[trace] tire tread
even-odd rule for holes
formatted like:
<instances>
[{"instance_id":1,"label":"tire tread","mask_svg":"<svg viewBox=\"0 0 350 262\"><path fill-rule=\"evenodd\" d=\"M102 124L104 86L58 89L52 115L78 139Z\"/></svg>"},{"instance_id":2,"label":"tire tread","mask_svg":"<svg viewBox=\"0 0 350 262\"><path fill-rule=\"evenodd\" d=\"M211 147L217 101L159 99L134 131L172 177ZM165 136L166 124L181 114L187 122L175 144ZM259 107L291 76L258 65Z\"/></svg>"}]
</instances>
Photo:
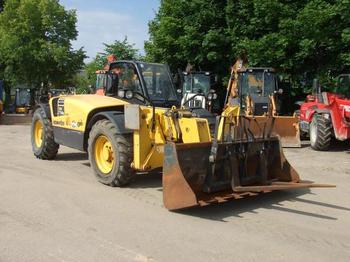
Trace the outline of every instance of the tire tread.
<instances>
[{"instance_id":1,"label":"tire tread","mask_svg":"<svg viewBox=\"0 0 350 262\"><path fill-rule=\"evenodd\" d=\"M131 166L133 151L132 136L131 134L123 135L118 133L116 127L110 120L104 119L95 123L90 133L88 143L88 147L90 162L93 166L95 161L92 161L93 154L92 150L95 137L98 135L101 129L111 134L116 142L116 148L118 149L119 159L118 163L119 163L118 171L112 181L108 183L109 186L117 187L121 187L127 185L134 179L135 173ZM107 184L100 179L98 175L95 170L97 177L102 183ZM94 167L95 169L98 167Z\"/></svg>"}]
</instances>

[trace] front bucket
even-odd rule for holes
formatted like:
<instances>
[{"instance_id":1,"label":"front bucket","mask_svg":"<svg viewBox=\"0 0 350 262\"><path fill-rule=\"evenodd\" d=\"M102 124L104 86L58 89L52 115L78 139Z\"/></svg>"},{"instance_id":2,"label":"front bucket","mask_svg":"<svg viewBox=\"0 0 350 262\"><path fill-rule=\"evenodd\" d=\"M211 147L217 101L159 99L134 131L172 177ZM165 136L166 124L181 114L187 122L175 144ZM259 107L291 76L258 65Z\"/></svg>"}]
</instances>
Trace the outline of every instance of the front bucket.
<instances>
[{"instance_id":1,"label":"front bucket","mask_svg":"<svg viewBox=\"0 0 350 262\"><path fill-rule=\"evenodd\" d=\"M213 151L212 143L177 144L170 142L165 145L164 152L163 179L163 198L164 206L170 210L174 210L197 206L204 206L213 203L217 203L224 202L230 199L239 199L243 197L256 195L257 193L270 191L313 187L318 186L329 186L327 185L316 185L311 182L301 181L298 174L285 158L281 149L277 137L263 140L256 140L253 142L240 142L224 143L218 144L216 158L214 162L209 160Z\"/></svg>"},{"instance_id":2,"label":"front bucket","mask_svg":"<svg viewBox=\"0 0 350 262\"><path fill-rule=\"evenodd\" d=\"M249 116L245 118L249 120L250 124L250 128L254 134L255 137L260 137L262 133L261 133L265 123L268 128L272 126L271 135L278 135L281 141L282 147L301 147L300 133L299 129L299 125L297 117L289 116L276 116L272 117L262 116ZM269 132L267 129L265 132Z\"/></svg>"}]
</instances>

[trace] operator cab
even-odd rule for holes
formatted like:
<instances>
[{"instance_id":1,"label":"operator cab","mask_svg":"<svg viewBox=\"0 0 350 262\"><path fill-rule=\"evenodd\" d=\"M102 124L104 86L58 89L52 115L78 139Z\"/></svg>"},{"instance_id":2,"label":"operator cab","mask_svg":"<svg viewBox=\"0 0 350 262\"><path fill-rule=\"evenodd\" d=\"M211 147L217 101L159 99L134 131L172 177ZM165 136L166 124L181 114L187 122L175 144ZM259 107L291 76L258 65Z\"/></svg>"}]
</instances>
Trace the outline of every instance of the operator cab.
<instances>
[{"instance_id":1,"label":"operator cab","mask_svg":"<svg viewBox=\"0 0 350 262\"><path fill-rule=\"evenodd\" d=\"M269 111L270 100L269 96L277 93L282 93L282 90L278 90L278 80L275 74L275 70L271 68L248 68L242 70L238 72L238 77L239 103L244 111L247 109L248 97L250 98L253 105L252 108L253 112L251 113L254 115L263 115Z\"/></svg>"},{"instance_id":2,"label":"operator cab","mask_svg":"<svg viewBox=\"0 0 350 262\"><path fill-rule=\"evenodd\" d=\"M181 104L188 108L201 108L205 109L209 107L212 102L217 96L213 88L217 83L217 75L212 74L211 72L197 71L191 72L182 72L183 78L183 84L181 92L183 93L183 96Z\"/></svg>"},{"instance_id":3,"label":"operator cab","mask_svg":"<svg viewBox=\"0 0 350 262\"><path fill-rule=\"evenodd\" d=\"M167 66L162 64L149 63L130 61L118 61L110 64L109 70L97 71L96 94L111 96L121 99L131 101L138 104L150 104L159 107L167 107L178 106L179 103L177 97L170 75L169 71Z\"/></svg>"}]
</instances>

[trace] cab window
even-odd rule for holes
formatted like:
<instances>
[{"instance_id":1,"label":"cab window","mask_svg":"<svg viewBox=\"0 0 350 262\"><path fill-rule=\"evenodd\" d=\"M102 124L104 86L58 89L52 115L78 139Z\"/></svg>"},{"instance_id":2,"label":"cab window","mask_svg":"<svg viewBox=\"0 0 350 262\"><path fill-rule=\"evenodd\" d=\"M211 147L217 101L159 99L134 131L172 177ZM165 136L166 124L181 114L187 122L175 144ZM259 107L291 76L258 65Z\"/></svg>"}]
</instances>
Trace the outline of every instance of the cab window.
<instances>
[{"instance_id":1,"label":"cab window","mask_svg":"<svg viewBox=\"0 0 350 262\"><path fill-rule=\"evenodd\" d=\"M118 76L115 80L115 82L117 78L118 83L113 83L113 79L112 82L112 86L117 86L118 91L119 90L133 90L131 91L142 93L141 84L136 69L134 65L130 63L120 63L113 65L111 68L112 75L116 75Z\"/></svg>"}]
</instances>

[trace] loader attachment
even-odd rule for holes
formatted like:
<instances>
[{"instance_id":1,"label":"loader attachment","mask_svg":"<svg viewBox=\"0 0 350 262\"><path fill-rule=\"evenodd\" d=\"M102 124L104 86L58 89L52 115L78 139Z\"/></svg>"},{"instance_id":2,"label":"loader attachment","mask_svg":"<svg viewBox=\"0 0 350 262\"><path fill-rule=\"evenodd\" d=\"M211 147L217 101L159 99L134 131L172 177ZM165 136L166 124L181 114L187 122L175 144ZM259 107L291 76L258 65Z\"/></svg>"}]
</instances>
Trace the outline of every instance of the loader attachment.
<instances>
[{"instance_id":1,"label":"loader attachment","mask_svg":"<svg viewBox=\"0 0 350 262\"><path fill-rule=\"evenodd\" d=\"M264 116L247 116L246 119L249 119L250 130L252 131L255 137L263 137L263 132L262 130L264 126L268 127L268 128L272 127L271 135L277 136L276 135L280 137L282 147L288 148L293 147L301 147L300 135L298 119L293 116L276 116L272 117ZM269 131L264 130L268 133Z\"/></svg>"},{"instance_id":2,"label":"loader attachment","mask_svg":"<svg viewBox=\"0 0 350 262\"><path fill-rule=\"evenodd\" d=\"M197 206L203 206L213 203L224 202L230 199L237 199L263 192L321 186L327 187L329 185L316 185L311 182L301 181L298 174L285 158L280 146L278 137L259 139L252 141L237 141L233 142L178 144L169 141L164 148L163 183L163 198L164 206L170 210L174 210Z\"/></svg>"}]
</instances>

